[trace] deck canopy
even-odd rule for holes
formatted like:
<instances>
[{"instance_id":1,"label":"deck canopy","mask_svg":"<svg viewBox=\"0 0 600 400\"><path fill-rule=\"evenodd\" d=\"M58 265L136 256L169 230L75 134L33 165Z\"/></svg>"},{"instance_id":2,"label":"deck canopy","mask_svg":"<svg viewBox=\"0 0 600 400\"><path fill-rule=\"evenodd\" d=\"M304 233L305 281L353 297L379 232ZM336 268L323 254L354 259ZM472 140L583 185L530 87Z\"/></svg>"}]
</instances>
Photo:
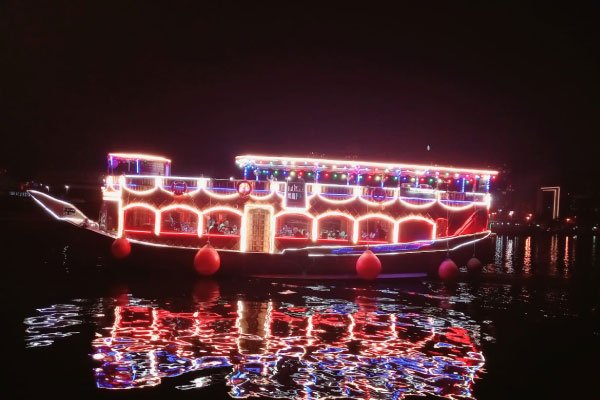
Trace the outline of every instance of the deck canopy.
<instances>
[{"instance_id":1,"label":"deck canopy","mask_svg":"<svg viewBox=\"0 0 600 400\"><path fill-rule=\"evenodd\" d=\"M301 178L309 181L333 183L390 186L399 186L403 184L412 186L438 188L442 186L459 186L462 192L469 189L475 191L489 191L490 181L499 173L494 170L449 166L412 164L406 163L361 161L355 160L342 160L318 158L280 156L250 155L241 155L236 157L236 163L244 172L244 178L261 180L270 178L281 179Z\"/></svg>"},{"instance_id":2,"label":"deck canopy","mask_svg":"<svg viewBox=\"0 0 600 400\"><path fill-rule=\"evenodd\" d=\"M108 174L113 175L125 174L130 175L145 175L143 174L169 176L171 171L171 160L162 156L136 153L109 153L107 157L107 166Z\"/></svg>"}]
</instances>

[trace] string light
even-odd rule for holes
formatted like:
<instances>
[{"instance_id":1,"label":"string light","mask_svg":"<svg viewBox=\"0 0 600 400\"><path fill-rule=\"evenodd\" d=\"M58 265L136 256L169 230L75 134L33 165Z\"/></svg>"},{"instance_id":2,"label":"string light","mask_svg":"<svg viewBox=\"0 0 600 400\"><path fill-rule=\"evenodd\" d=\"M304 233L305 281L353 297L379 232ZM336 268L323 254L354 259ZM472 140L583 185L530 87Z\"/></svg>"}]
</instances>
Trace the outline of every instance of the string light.
<instances>
[{"instance_id":1,"label":"string light","mask_svg":"<svg viewBox=\"0 0 600 400\"><path fill-rule=\"evenodd\" d=\"M435 166L436 167L411 164L393 164L378 162L354 161L350 162L342 160L320 159L300 157L281 157L254 155L241 155L236 157L236 163L241 165L256 164L256 159L260 162L272 162L276 165L280 164L284 165L289 162L293 163L298 162L313 165L323 165L321 166L331 165L331 169L338 169L340 166L355 169L361 167L367 171L371 167L377 170L382 169L401 169L422 171L439 170L449 172L477 174L483 175L487 174L492 175L497 175L498 171L488 170L484 170L468 168L445 167Z\"/></svg>"},{"instance_id":2,"label":"string light","mask_svg":"<svg viewBox=\"0 0 600 400\"><path fill-rule=\"evenodd\" d=\"M301 205L287 206L287 182L270 182L268 190L259 190L242 199L236 189L229 187L211 187L211 179L147 175L136 175L108 176L102 191L104 200L117 202L118 223L117 236L122 236L125 229L125 214L138 208L147 210L154 218L154 226L150 232L156 235L182 233L165 231L161 225L163 213L175 210L189 212L198 219L197 230L194 235L203 236L205 218L210 212L220 211L234 214L240 218L240 251L248 251L248 214L257 209L267 210L269 225L265 229L269 231L268 253L275 252L276 227L279 219L285 216L294 214L304 216L312 229L309 240L315 242L319 240L319 228L323 219L329 217L345 218L352 227L352 242L357 244L360 224L370 219L379 219L387 221L393 226L391 242L397 244L401 225L408 221L423 221L431 226L431 239L436 239L436 221L424 216L414 215L395 218L385 213L384 208L397 202L404 208L420 211L438 204L445 209L456 212L479 206L491 207L491 196L487 193L465 192L466 185L471 189L484 186L489 191L489 182L495 179L497 172L483 170L431 167L406 164L352 163L336 160L320 160L289 157L281 158L250 156L238 156L235 163L244 170L244 176L251 169L258 182L260 175L280 175L277 166L299 166L295 169L281 170L283 176L313 176L313 172L305 170L313 167L318 181L320 167L325 178L339 179L374 180L382 183L388 180L443 184L442 176L448 178L447 183L452 183L451 172L462 191L471 200L452 200L441 196L446 192L428 188L411 187L408 191L418 193L415 197L400 196L400 188L385 188L385 201L377 202L367 195L363 186L337 185L345 190L336 189L336 185L325 185L317 183L306 183L304 201ZM176 196L177 201L182 196L197 196L201 191L211 198L244 205L243 211L228 205L220 205L202 210L189 204L175 203L160 207L143 200L161 192ZM355 216L343 210L327 211L314 216L312 212L315 200L337 205L348 204L355 201L381 207L381 212ZM115 157L131 157L137 161L137 170L140 171L139 159L171 163L169 159L163 157L131 153L111 153L109 162L113 163ZM279 201L275 196L283 198L278 213L274 204L266 204L265 199ZM128 194L135 194L134 202L127 204L122 203L129 198ZM356 174L340 173L347 168L351 168ZM372 171L361 176L360 171ZM485 181L478 184L482 176ZM392 175L395 168L397 175ZM256 168L260 165L267 168Z\"/></svg>"}]
</instances>

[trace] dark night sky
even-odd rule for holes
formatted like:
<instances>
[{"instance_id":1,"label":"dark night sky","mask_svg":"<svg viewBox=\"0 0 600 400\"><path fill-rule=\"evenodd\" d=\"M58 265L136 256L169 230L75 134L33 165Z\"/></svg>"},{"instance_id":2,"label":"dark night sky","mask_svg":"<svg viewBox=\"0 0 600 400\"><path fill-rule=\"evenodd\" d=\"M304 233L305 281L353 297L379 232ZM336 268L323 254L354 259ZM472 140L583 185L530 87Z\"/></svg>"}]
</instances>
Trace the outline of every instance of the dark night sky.
<instances>
[{"instance_id":1,"label":"dark night sky","mask_svg":"<svg viewBox=\"0 0 600 400\"><path fill-rule=\"evenodd\" d=\"M389 160L497 168L506 163L529 185L579 182L579 176L591 177L597 152L590 140L598 130L598 6L566 3L559 9L542 2L535 5L457 7L458 2L429 3L423 8L368 6L350 8L343 2L313 8L299 2L292 6L256 6L255 2L233 6L179 2L177 7L139 2L8 1L2 7L2 56L3 138L11 138L0 149L0 165L14 174L40 174L44 171L102 171L107 151L146 151L172 157L176 174L208 174L226 178L234 171L233 156L250 152L302 155L317 151L331 157L356 156L360 159Z\"/></svg>"}]
</instances>

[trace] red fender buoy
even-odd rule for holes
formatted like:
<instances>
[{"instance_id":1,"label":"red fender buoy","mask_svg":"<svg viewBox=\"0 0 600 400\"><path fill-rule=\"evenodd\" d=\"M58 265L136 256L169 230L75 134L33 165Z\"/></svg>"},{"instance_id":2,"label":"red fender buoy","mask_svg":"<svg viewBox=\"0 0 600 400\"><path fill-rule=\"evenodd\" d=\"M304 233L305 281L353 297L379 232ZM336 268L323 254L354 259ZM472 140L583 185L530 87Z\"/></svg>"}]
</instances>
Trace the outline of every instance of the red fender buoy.
<instances>
[{"instance_id":1,"label":"red fender buoy","mask_svg":"<svg viewBox=\"0 0 600 400\"><path fill-rule=\"evenodd\" d=\"M459 271L458 267L454 261L449 258L445 259L440 265L438 269L438 274L439 278L445 281L452 281L456 279L459 275Z\"/></svg>"},{"instance_id":2,"label":"red fender buoy","mask_svg":"<svg viewBox=\"0 0 600 400\"><path fill-rule=\"evenodd\" d=\"M474 274L478 273L482 271L483 266L481 262L478 258L474 257L471 257L466 264L468 272Z\"/></svg>"},{"instance_id":3,"label":"red fender buoy","mask_svg":"<svg viewBox=\"0 0 600 400\"><path fill-rule=\"evenodd\" d=\"M218 253L210 244L206 244L205 246L199 249L194 258L194 266L197 272L201 275L206 276L210 276L217 272L220 267L220 257Z\"/></svg>"},{"instance_id":4,"label":"red fender buoy","mask_svg":"<svg viewBox=\"0 0 600 400\"><path fill-rule=\"evenodd\" d=\"M381 262L377 256L370 250L365 250L356 262L356 271L359 277L366 280L372 280L376 278L380 273L382 268L381 266Z\"/></svg>"},{"instance_id":5,"label":"red fender buoy","mask_svg":"<svg viewBox=\"0 0 600 400\"><path fill-rule=\"evenodd\" d=\"M126 237L122 237L116 239L111 246L111 252L114 257L118 259L122 259L126 257L130 254L131 250L131 246L129 242Z\"/></svg>"}]
</instances>

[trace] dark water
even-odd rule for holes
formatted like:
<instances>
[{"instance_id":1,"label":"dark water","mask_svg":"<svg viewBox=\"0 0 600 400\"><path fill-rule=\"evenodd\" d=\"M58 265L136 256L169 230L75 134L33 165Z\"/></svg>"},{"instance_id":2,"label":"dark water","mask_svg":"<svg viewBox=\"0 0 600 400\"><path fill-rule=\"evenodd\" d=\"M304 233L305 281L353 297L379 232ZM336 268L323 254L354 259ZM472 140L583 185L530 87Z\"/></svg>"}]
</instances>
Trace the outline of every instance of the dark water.
<instances>
[{"instance_id":1,"label":"dark water","mask_svg":"<svg viewBox=\"0 0 600 400\"><path fill-rule=\"evenodd\" d=\"M244 398L249 397L303 399L342 398L388 399L409 398L447 399L566 398L599 398L596 363L600 354L600 316L599 267L600 238L571 236L498 237L494 264L486 266L483 280L461 283L449 286L434 280L365 283L359 282L336 282L268 281L249 279L179 281L175 276L159 280L139 278L126 280L103 273L103 260L51 224L30 220L25 225L17 219L4 220L5 243L3 326L9 337L4 343L2 398L31 398L54 395L88 398Z\"/></svg>"}]
</instances>

